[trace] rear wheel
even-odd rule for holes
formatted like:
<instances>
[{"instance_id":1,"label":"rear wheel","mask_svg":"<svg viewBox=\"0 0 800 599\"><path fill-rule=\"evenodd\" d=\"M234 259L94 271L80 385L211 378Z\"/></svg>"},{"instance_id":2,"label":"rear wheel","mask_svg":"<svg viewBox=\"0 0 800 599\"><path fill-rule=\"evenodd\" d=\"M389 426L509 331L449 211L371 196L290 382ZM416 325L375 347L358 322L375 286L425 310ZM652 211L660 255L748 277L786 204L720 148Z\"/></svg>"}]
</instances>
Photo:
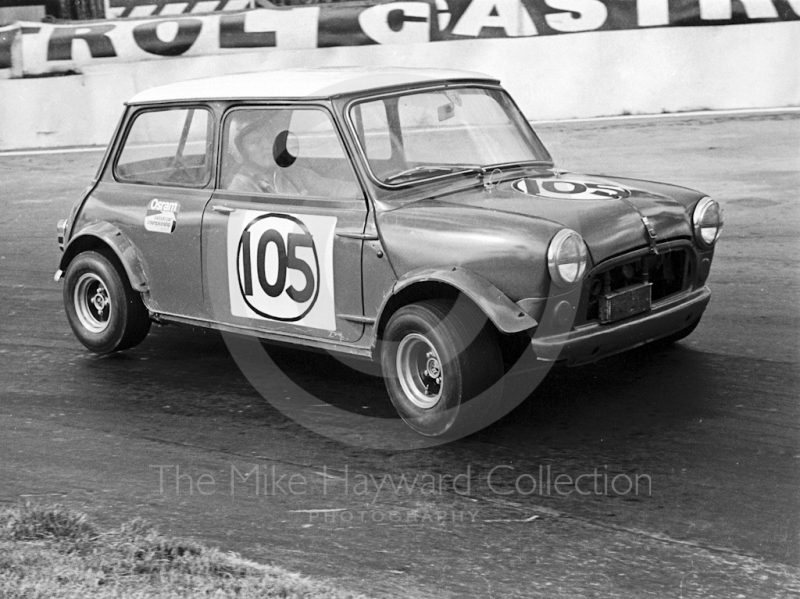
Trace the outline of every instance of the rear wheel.
<instances>
[{"instance_id":1,"label":"rear wheel","mask_svg":"<svg viewBox=\"0 0 800 599\"><path fill-rule=\"evenodd\" d=\"M151 322L140 295L133 290L125 274L108 251L85 251L72 260L66 271L63 294L68 321L77 338L89 349L98 353L106 353L127 349L139 344L148 334Z\"/></svg>"},{"instance_id":2,"label":"rear wheel","mask_svg":"<svg viewBox=\"0 0 800 599\"><path fill-rule=\"evenodd\" d=\"M503 373L502 355L493 330L479 310L462 302L431 300L409 305L398 310L388 322L381 345L381 363L389 396L399 414L408 425L420 434L434 436L465 430L473 432L489 422L475 422L475 418L483 418L486 410L470 410L471 423L465 423L462 414L462 404L487 391L492 397L481 397L481 405L492 406L502 391L502 385L498 383Z\"/></svg>"}]
</instances>

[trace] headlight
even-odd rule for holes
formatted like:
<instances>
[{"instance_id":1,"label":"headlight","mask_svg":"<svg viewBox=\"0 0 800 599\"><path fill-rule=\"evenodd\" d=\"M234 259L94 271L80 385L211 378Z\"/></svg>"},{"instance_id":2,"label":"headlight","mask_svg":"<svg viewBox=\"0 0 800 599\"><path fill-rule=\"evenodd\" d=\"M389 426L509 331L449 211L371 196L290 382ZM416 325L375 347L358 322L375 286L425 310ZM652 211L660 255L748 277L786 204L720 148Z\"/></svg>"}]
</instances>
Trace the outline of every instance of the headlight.
<instances>
[{"instance_id":1,"label":"headlight","mask_svg":"<svg viewBox=\"0 0 800 599\"><path fill-rule=\"evenodd\" d=\"M562 229L554 237L550 243L547 254L549 272L554 283L560 287L568 287L579 281L585 272L587 259L587 251L582 237L576 232L569 229Z\"/></svg>"},{"instance_id":2,"label":"headlight","mask_svg":"<svg viewBox=\"0 0 800 599\"><path fill-rule=\"evenodd\" d=\"M722 210L719 204L715 201L708 197L704 197L697 204L693 213L693 224L694 236L697 244L702 248L706 249L711 248L719 237L723 225Z\"/></svg>"}]
</instances>

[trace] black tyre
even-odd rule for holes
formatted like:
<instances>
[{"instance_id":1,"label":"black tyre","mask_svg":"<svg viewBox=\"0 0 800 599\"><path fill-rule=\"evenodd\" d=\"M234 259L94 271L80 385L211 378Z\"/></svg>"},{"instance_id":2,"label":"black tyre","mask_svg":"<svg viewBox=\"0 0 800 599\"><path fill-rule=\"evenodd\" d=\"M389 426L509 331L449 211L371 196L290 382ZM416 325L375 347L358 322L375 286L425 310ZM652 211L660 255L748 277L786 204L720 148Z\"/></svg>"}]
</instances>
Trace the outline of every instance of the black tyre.
<instances>
[{"instance_id":1,"label":"black tyre","mask_svg":"<svg viewBox=\"0 0 800 599\"><path fill-rule=\"evenodd\" d=\"M494 331L480 311L463 301L430 300L403 307L392 316L386 327L381 346L381 363L387 389L391 400L402 419L414 430L425 436L439 436L449 433L456 435L474 432L491 422L481 420L487 413L486 409L471 409L468 423L461 414L463 404L481 394L487 393L480 398L481 407L491 407L502 392L503 359Z\"/></svg>"},{"instance_id":2,"label":"black tyre","mask_svg":"<svg viewBox=\"0 0 800 599\"><path fill-rule=\"evenodd\" d=\"M70 262L65 275L63 294L68 321L77 338L89 349L98 353L107 353L127 349L139 344L148 334L151 322L140 295L133 290L126 275L111 253L100 250L82 252Z\"/></svg>"}]
</instances>

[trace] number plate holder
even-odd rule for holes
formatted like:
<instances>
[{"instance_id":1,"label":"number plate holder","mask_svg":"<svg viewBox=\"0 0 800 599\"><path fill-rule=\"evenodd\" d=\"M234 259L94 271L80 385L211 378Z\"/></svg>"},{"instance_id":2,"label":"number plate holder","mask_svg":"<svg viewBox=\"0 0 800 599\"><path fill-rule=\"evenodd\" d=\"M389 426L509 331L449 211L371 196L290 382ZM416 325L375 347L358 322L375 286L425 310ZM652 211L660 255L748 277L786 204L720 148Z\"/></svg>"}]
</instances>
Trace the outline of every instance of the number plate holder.
<instances>
[{"instance_id":1,"label":"number plate holder","mask_svg":"<svg viewBox=\"0 0 800 599\"><path fill-rule=\"evenodd\" d=\"M599 296L599 321L603 324L614 322L650 310L651 306L651 283L643 283L626 287L610 293Z\"/></svg>"}]
</instances>

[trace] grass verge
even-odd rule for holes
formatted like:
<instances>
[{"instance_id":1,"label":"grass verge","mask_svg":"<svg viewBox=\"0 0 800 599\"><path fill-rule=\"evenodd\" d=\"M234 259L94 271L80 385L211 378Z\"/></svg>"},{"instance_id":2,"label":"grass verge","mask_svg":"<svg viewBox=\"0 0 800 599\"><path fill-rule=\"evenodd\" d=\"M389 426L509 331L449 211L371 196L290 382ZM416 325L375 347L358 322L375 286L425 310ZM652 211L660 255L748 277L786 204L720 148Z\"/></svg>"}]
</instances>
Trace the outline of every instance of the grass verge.
<instances>
[{"instance_id":1,"label":"grass verge","mask_svg":"<svg viewBox=\"0 0 800 599\"><path fill-rule=\"evenodd\" d=\"M132 520L115 529L101 531L82 514L59 505L42 506L24 505L0 512L0 597L7 599L79 599L87 598L164 599L196 597L251 599L260 598L355 599L359 596L279 568L247 561L235 555L195 543L164 536L142 519Z\"/></svg>"}]
</instances>

